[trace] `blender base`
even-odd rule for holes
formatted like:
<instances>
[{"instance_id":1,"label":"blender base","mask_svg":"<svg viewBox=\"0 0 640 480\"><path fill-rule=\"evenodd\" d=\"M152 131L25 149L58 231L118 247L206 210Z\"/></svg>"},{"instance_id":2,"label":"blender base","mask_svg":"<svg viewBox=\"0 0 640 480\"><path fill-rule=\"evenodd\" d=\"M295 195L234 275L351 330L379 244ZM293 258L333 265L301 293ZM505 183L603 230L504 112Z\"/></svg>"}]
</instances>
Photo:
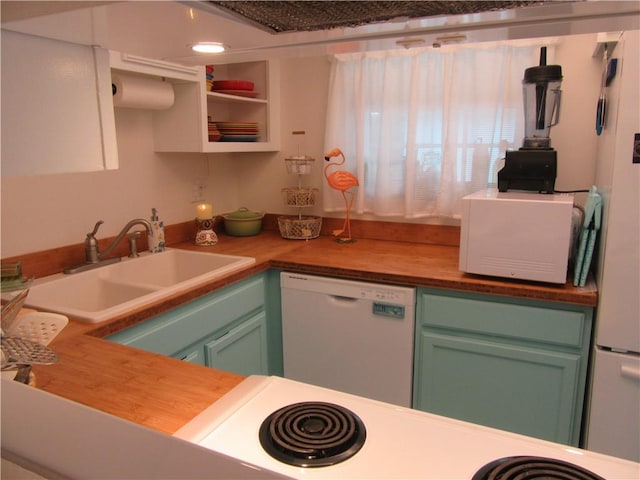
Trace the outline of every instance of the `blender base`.
<instances>
[{"instance_id":1,"label":"blender base","mask_svg":"<svg viewBox=\"0 0 640 480\"><path fill-rule=\"evenodd\" d=\"M515 151L507 151L505 158L505 165L498 173L498 191L505 192L509 190L518 190L535 191L550 194L554 193L555 183L557 172L557 152L552 149L522 149Z\"/></svg>"}]
</instances>

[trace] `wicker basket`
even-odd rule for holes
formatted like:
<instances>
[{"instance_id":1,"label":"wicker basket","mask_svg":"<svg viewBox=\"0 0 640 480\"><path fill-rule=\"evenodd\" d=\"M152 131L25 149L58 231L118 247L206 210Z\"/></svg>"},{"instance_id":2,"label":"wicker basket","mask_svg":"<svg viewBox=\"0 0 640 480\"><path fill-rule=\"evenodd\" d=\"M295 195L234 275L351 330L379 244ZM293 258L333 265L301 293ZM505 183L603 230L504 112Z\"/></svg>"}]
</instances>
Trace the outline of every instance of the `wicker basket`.
<instances>
[{"instance_id":1,"label":"wicker basket","mask_svg":"<svg viewBox=\"0 0 640 480\"><path fill-rule=\"evenodd\" d=\"M315 205L315 196L320 191L316 188L283 188L282 191L285 204L289 206L306 207Z\"/></svg>"},{"instance_id":2,"label":"wicker basket","mask_svg":"<svg viewBox=\"0 0 640 480\"><path fill-rule=\"evenodd\" d=\"M278 219L279 230L282 237L288 239L307 239L319 237L322 222L322 218L317 216L280 216Z\"/></svg>"}]
</instances>

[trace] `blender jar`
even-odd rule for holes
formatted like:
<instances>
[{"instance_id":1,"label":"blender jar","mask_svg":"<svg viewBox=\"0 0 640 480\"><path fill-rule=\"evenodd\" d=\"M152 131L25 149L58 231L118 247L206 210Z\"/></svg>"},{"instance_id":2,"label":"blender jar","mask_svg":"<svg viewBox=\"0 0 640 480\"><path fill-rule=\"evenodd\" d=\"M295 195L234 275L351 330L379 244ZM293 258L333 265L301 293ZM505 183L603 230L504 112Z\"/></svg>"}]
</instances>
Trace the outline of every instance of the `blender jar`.
<instances>
[{"instance_id":1,"label":"blender jar","mask_svg":"<svg viewBox=\"0 0 640 480\"><path fill-rule=\"evenodd\" d=\"M523 81L524 114L525 118L525 136L522 149L550 149L550 128L558 123L561 95L562 68L558 65L541 65L526 69Z\"/></svg>"}]
</instances>

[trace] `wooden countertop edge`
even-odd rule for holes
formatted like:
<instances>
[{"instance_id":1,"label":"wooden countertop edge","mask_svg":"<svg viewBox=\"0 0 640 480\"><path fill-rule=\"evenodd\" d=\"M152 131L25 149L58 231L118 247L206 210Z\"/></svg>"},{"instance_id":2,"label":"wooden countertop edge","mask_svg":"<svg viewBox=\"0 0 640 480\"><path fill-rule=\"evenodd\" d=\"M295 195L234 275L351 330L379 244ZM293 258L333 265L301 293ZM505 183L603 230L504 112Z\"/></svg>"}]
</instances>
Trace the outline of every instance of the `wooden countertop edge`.
<instances>
[{"instance_id":1,"label":"wooden countertop edge","mask_svg":"<svg viewBox=\"0 0 640 480\"><path fill-rule=\"evenodd\" d=\"M271 264L271 268L294 271L300 273L334 276L349 279L418 287L437 288L518 298L579 305L589 307L595 307L597 302L597 290L592 279L587 283L582 292L564 291L559 287L549 287L550 290L535 289L540 285L531 285L520 282L506 285L502 282L496 282L479 275L462 274L459 280L430 277L418 277L409 275L375 274L363 273L359 270L339 269L332 267L325 268L313 265L302 265L297 263L274 260Z\"/></svg>"}]
</instances>

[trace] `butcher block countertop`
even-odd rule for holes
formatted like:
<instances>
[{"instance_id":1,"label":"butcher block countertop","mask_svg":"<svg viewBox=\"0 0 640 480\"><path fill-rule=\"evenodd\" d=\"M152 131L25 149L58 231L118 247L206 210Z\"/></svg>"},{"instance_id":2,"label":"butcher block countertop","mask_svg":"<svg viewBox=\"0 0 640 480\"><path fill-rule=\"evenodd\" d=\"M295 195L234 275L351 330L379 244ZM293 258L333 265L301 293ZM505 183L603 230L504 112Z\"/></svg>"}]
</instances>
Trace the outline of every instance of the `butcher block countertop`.
<instances>
[{"instance_id":1,"label":"butcher block countertop","mask_svg":"<svg viewBox=\"0 0 640 480\"><path fill-rule=\"evenodd\" d=\"M89 324L71 320L69 324L50 345L59 355L59 362L51 366L34 366L36 387L117 416L171 434L243 380L240 376L108 342L103 337L150 318L196 298L270 268L395 284L434 287L593 306L597 303L597 293L592 281L586 288L576 288L571 285L558 286L501 280L464 274L458 271L458 246L361 238L353 243L339 244L330 235L307 241L285 240L275 231L268 230L255 237L231 237L220 233L218 245L198 248L191 241L169 242L172 247L208 252L255 257L256 263L245 269L186 292L98 324Z\"/></svg>"}]
</instances>

